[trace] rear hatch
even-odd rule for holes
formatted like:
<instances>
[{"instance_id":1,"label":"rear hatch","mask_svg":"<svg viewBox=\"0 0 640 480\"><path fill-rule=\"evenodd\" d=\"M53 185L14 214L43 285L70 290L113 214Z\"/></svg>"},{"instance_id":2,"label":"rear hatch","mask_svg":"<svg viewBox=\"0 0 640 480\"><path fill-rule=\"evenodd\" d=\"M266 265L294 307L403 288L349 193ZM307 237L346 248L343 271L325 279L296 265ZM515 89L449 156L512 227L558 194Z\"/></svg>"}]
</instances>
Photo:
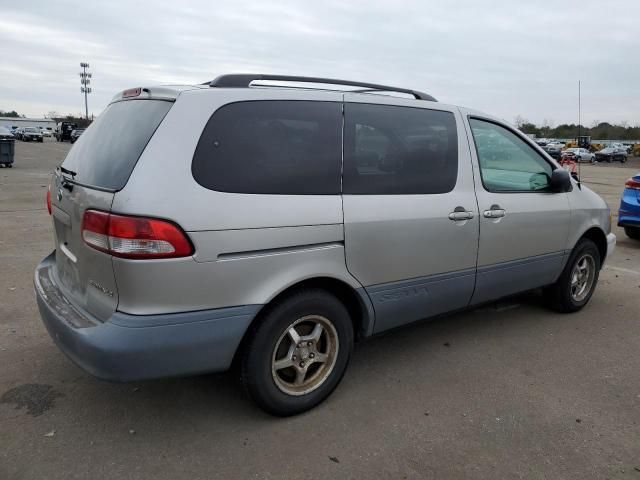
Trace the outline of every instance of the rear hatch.
<instances>
[{"instance_id":1,"label":"rear hatch","mask_svg":"<svg viewBox=\"0 0 640 480\"><path fill-rule=\"evenodd\" d=\"M84 242L82 235L83 218L87 209L110 212L115 193L125 186L142 152L172 105L172 99L160 99L147 98L116 101L110 104L105 110L77 140L61 166L54 173L50 187L56 251L56 264L54 273L65 296L76 306L81 308L101 321L105 321L116 310L118 303L118 294L112 262L112 256L91 247Z\"/></svg>"}]
</instances>

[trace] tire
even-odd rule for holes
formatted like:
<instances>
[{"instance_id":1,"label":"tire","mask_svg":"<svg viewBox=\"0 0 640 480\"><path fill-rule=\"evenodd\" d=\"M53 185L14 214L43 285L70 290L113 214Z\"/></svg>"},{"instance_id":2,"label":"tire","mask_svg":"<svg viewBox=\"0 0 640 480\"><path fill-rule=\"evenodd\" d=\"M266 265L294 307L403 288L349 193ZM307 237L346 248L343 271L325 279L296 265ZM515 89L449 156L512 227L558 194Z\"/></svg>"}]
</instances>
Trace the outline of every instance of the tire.
<instances>
[{"instance_id":1,"label":"tire","mask_svg":"<svg viewBox=\"0 0 640 480\"><path fill-rule=\"evenodd\" d=\"M626 155L623 155L621 158L621 163L623 163L623 164L627 162L627 158Z\"/></svg>"},{"instance_id":2,"label":"tire","mask_svg":"<svg viewBox=\"0 0 640 480\"><path fill-rule=\"evenodd\" d=\"M241 366L241 379L246 391L255 403L267 413L278 416L290 416L309 410L327 398L337 386L345 373L353 348L353 324L347 309L336 297L321 289L305 289L293 293L269 306L249 333L248 340L243 348ZM300 338L302 348L295 348L293 336L288 333L293 329ZM319 323L322 327L319 335L313 335ZM316 362L320 356L326 357L326 362ZM318 342L310 341L313 336L319 338ZM286 366L276 369L278 363Z\"/></svg>"},{"instance_id":3,"label":"tire","mask_svg":"<svg viewBox=\"0 0 640 480\"><path fill-rule=\"evenodd\" d=\"M601 263L600 255L597 247L593 241L583 238L578 243L574 249L562 273L556 282L545 290L545 294L550 307L561 313L570 313L579 311L588 303L597 285ZM584 267L585 263L589 264L586 274L584 290L580 288L581 280L576 281L575 275L579 264Z\"/></svg>"},{"instance_id":4,"label":"tire","mask_svg":"<svg viewBox=\"0 0 640 480\"><path fill-rule=\"evenodd\" d=\"M640 240L640 227L624 227L625 234L631 239Z\"/></svg>"},{"instance_id":5,"label":"tire","mask_svg":"<svg viewBox=\"0 0 640 480\"><path fill-rule=\"evenodd\" d=\"M595 164L596 162L595 156L592 156L590 162L591 164Z\"/></svg>"}]
</instances>

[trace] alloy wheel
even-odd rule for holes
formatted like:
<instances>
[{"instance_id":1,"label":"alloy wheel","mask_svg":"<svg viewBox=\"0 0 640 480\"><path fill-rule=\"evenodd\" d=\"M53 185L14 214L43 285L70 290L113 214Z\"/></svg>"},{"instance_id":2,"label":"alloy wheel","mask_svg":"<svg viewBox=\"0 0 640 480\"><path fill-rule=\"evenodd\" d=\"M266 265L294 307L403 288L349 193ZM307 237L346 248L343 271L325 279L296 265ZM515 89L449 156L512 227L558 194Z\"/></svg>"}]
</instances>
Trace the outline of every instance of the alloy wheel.
<instances>
[{"instance_id":1,"label":"alloy wheel","mask_svg":"<svg viewBox=\"0 0 640 480\"><path fill-rule=\"evenodd\" d=\"M296 396L307 394L321 386L330 375L335 365L338 356L339 344L337 331L331 321L321 315L309 315L300 318L287 327L276 343L272 356L271 366L272 376L277 387L285 394Z\"/></svg>"},{"instance_id":2,"label":"alloy wheel","mask_svg":"<svg viewBox=\"0 0 640 480\"><path fill-rule=\"evenodd\" d=\"M575 264L571 276L571 297L576 302L582 302L589 294L593 286L595 274L595 261L591 254L585 253L587 254L582 255Z\"/></svg>"}]
</instances>

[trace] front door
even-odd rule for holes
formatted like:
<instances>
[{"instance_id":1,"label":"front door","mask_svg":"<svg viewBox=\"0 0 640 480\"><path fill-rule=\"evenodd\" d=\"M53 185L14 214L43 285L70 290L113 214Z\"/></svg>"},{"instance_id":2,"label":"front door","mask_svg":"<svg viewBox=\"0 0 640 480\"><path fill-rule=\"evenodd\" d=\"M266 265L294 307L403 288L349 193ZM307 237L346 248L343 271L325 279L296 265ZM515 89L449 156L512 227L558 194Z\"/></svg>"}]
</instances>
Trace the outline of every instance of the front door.
<instances>
[{"instance_id":1,"label":"front door","mask_svg":"<svg viewBox=\"0 0 640 480\"><path fill-rule=\"evenodd\" d=\"M475 146L473 150L476 188L480 215L480 235L477 279L472 304L479 303L553 283L560 274L568 253L565 249L570 225L570 204L566 193L552 193L549 188L549 182L553 169L557 167L518 133L505 126L491 120L471 117L468 122Z\"/></svg>"},{"instance_id":2,"label":"front door","mask_svg":"<svg viewBox=\"0 0 640 480\"><path fill-rule=\"evenodd\" d=\"M370 95L345 94L344 162L343 169L343 200L346 260L348 269L362 284L373 302L376 318L374 332L378 332L413 321L468 306L474 287L479 225L468 144L459 112L428 102L407 100L407 106L386 105L383 97L373 103Z\"/></svg>"}]
</instances>

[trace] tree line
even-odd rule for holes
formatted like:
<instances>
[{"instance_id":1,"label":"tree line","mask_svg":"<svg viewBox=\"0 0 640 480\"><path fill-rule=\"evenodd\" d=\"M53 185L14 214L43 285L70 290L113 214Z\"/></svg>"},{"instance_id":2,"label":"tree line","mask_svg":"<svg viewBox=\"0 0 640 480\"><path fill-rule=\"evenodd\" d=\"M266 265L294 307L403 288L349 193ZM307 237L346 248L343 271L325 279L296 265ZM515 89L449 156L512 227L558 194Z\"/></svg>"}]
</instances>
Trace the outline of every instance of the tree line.
<instances>
[{"instance_id":1,"label":"tree line","mask_svg":"<svg viewBox=\"0 0 640 480\"><path fill-rule=\"evenodd\" d=\"M67 121L75 123L80 127L86 127L92 122L93 118L91 118L88 120L80 114L66 114L66 115L58 113L57 111L51 111L44 115L44 118L53 120L57 123L61 121ZM0 117L17 118L26 118L26 116L20 114L14 110L8 111L0 110Z\"/></svg>"},{"instance_id":2,"label":"tree line","mask_svg":"<svg viewBox=\"0 0 640 480\"><path fill-rule=\"evenodd\" d=\"M20 117L24 118L24 116L19 115L15 110L11 111L6 111L0 110L0 117L20 118Z\"/></svg>"},{"instance_id":3,"label":"tree line","mask_svg":"<svg viewBox=\"0 0 640 480\"><path fill-rule=\"evenodd\" d=\"M548 120L544 120L542 125L539 126L519 116L515 120L516 126L523 132L527 134L534 134L538 137L547 138L576 138L578 134L583 135L591 136L592 139L605 140L640 140L640 125L630 126L626 121L619 124L612 124L608 122L594 121L590 127L584 125L570 124L562 124L555 126Z\"/></svg>"}]
</instances>

